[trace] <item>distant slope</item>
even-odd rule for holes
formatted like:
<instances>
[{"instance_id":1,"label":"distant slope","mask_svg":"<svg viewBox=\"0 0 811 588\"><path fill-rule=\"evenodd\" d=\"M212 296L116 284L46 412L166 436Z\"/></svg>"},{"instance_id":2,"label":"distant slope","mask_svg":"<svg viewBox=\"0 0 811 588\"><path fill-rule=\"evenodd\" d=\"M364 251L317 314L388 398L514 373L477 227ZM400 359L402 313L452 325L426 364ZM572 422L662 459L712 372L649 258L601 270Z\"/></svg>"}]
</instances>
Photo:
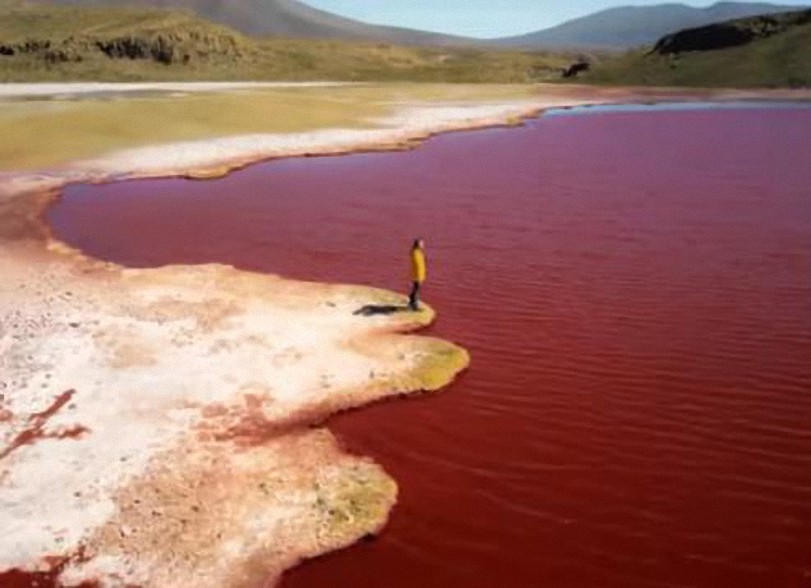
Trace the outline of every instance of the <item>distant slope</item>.
<instances>
[{"instance_id":1,"label":"distant slope","mask_svg":"<svg viewBox=\"0 0 811 588\"><path fill-rule=\"evenodd\" d=\"M653 51L661 55L667 55L685 52L715 50L744 45L757 40L788 32L797 27L811 23L811 9L786 13L762 15L707 25L701 27L682 30L664 37L657 42Z\"/></svg>"},{"instance_id":2,"label":"distant slope","mask_svg":"<svg viewBox=\"0 0 811 588\"><path fill-rule=\"evenodd\" d=\"M189 10L206 19L229 26L248 35L322 39L334 39L388 43L402 45L442 46L471 44L475 40L402 28L373 25L346 18L324 11L316 9L296 0L28 0L42 4L54 4L84 7L107 7L116 6L157 8Z\"/></svg>"},{"instance_id":3,"label":"distant slope","mask_svg":"<svg viewBox=\"0 0 811 588\"><path fill-rule=\"evenodd\" d=\"M477 82L529 82L555 79L572 57L545 53L471 48L429 48L330 40L310 40L248 37L228 27L206 21L189 11L135 8L89 8L66 6L25 5L9 0L0 0L0 81L91 80L112 81L161 80L298 80Z\"/></svg>"},{"instance_id":4,"label":"distant slope","mask_svg":"<svg viewBox=\"0 0 811 588\"><path fill-rule=\"evenodd\" d=\"M79 63L96 58L110 60L121 59L155 61L166 65L217 60L234 62L255 49L254 42L229 28L202 20L187 12L154 9L102 8L80 9L76 8L28 6L17 3L0 0L0 66L12 63L39 65L52 68L62 64Z\"/></svg>"},{"instance_id":5,"label":"distant slope","mask_svg":"<svg viewBox=\"0 0 811 588\"><path fill-rule=\"evenodd\" d=\"M704 9L674 3L649 6L628 6L612 8L570 21L552 28L525 35L495 40L496 44L502 46L548 48L581 48L622 50L652 44L662 36L677 30L738 18L798 9L795 7L764 3L721 2Z\"/></svg>"},{"instance_id":6,"label":"distant slope","mask_svg":"<svg viewBox=\"0 0 811 588\"><path fill-rule=\"evenodd\" d=\"M652 50L639 50L598 64L583 79L590 82L628 85L709 86L728 86L811 87L811 9L735 20L684 30L665 36L657 42Z\"/></svg>"}]
</instances>

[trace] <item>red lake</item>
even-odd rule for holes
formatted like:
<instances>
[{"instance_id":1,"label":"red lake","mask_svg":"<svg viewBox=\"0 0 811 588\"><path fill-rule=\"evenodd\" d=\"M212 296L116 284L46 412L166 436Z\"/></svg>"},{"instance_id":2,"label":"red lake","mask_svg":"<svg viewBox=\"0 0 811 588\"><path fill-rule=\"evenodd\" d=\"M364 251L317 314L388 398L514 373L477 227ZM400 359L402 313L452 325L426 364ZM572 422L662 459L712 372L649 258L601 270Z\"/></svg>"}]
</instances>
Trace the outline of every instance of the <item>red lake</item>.
<instances>
[{"instance_id":1,"label":"red lake","mask_svg":"<svg viewBox=\"0 0 811 588\"><path fill-rule=\"evenodd\" d=\"M721 107L694 105L591 109L553 112L520 126L437 136L413 151L280 160L255 165L214 181L167 179L70 186L48 214L57 237L95 257L137 267L215 262L307 280L368 284L406 292L409 248L414 236L425 238L430 272L423 296L440 314L430 333L463 344L472 354L471 368L443 393L384 403L331 418L329 425L350 451L372 456L400 483L400 500L380 538L305 564L285 576L284 587L607 587L811 587L811 107L738 103Z\"/></svg>"}]
</instances>

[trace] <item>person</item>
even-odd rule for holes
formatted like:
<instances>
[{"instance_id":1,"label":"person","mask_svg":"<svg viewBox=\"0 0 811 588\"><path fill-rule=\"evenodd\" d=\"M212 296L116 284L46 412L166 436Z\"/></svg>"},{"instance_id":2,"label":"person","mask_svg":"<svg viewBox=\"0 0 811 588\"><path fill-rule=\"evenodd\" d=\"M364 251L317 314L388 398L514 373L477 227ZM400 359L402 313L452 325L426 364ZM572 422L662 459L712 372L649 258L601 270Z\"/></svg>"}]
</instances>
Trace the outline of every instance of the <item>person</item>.
<instances>
[{"instance_id":1,"label":"person","mask_svg":"<svg viewBox=\"0 0 811 588\"><path fill-rule=\"evenodd\" d=\"M422 284L426 279L427 272L426 269L425 244L422 239L418 238L414 240L411 252L412 282L412 288L409 297L409 308L413 311L417 311L420 309L419 302L420 291Z\"/></svg>"}]
</instances>

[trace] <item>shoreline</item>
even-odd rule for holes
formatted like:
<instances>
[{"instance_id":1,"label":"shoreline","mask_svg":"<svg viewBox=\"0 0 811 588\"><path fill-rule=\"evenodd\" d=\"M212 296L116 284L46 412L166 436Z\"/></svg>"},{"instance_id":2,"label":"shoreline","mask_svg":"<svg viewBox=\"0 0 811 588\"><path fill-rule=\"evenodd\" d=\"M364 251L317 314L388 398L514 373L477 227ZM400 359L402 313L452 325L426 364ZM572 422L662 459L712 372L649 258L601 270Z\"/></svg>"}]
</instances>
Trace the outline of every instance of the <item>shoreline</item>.
<instances>
[{"instance_id":1,"label":"shoreline","mask_svg":"<svg viewBox=\"0 0 811 588\"><path fill-rule=\"evenodd\" d=\"M0 343L21 348L8 365L18 373L0 406L0 440L32 439L2 456L0 496L10 488L18 493L5 514L13 520L37 520L21 498L26 495L59 522L71 511L73 528L56 536L38 529L34 537L10 523L17 539L28 541L28 552L0 553L0 571L11 561L26 564L9 567L35 569L45 561L32 556L85 554L65 567L65 579L73 582L118 574L143 586L180 587L177 578L196 577L199 586L257 586L304 559L345 546L381 529L396 500L396 483L369 459L344 455L326 428L308 428L334 413L390 396L444 387L470 360L462 348L436 339L408 334L432 322L434 312L360 319L351 313L362 304L402 303L404 297L375 289L300 282L213 265L135 270L93 260L53 239L42 215L64 184L178 176L196 178L217 177L255 162L288 157L413 148L438 133L516 124L548 108L578 106L577 99L557 96L555 100L514 102L475 107L435 106L399 111L368 131L318 131L293 136L263 135L137 149L74 165L53 175L28 174L0 183L0 264L8 281L0 291L4 322L13 326ZM91 452L92 458L80 473L62 471L62 479L89 485L97 497L89 505L83 490L57 488L34 499L36 477L19 480L20 470L41 472L40 484L52 478L54 464L73 452ZM132 445L115 447L119 423L106 412L113 391L120 410L136 423ZM131 404L132 382L152 383L157 377L164 388L141 407ZM638 100L696 99L706 94L647 92L634 93ZM259 366L266 355L279 363L259 378L229 366ZM195 370L177 370L185 362L207 371L206 359L216 364L217 381L199 380ZM605 90L596 93L604 103L627 102L630 92ZM713 91L714 99L736 100L764 92ZM225 519L200 514L223 507L236 510ZM52 401L68 391L69 416ZM338 377L328 377L336 363L354 366ZM206 560L231 557L227 566L214 569ZM206 482L225 474L228 481L212 490ZM255 328L251 325L269 315L282 317ZM179 150L182 155L166 165L166 154ZM76 359L73 349L90 350ZM39 378L45 363L50 377ZM100 468L108 479L96 481ZM261 532L249 526L261 520Z\"/></svg>"},{"instance_id":2,"label":"shoreline","mask_svg":"<svg viewBox=\"0 0 811 588\"><path fill-rule=\"evenodd\" d=\"M254 164L285 158L343 155L357 153L413 149L435 136L447 133L518 125L551 109L641 103L700 101L718 102L751 101L811 101L811 90L758 89L617 88L593 86L547 85L539 89L551 94L520 100L484 100L479 103L466 102L403 105L388 115L367 120L368 125L361 129L328 129L291 133L264 133L160 144L114 151L106 156L77 161L38 172L0 172L0 204L7 199L32 193L59 190L70 184L168 178L213 179ZM269 87L291 88L300 87L324 88L350 85L328 82L298 84L271 83ZM154 84L135 85L177 89L195 84ZM243 85L223 83L220 90L241 89ZM202 84L196 91L205 92L221 84ZM89 86L83 91L94 92Z\"/></svg>"},{"instance_id":3,"label":"shoreline","mask_svg":"<svg viewBox=\"0 0 811 588\"><path fill-rule=\"evenodd\" d=\"M457 345L413 333L434 321L433 310L369 318L354 313L365 304L403 304L405 297L374 288L306 283L214 265L127 269L74 254L68 257L30 249L0 256L5 281L0 293L3 324L12 326L0 339L4 347L0 428L0 496L5 506L0 515L8 540L0 551L0 581L12 570L46 573L57 563L60 580L72 585L98 580L115 587L123 577L129 585L182 588L193 577L197 586L260 586L301 560L349 545L364 536L379 532L396 500L397 484L368 458L348 455L323 424L329 415L402 394L433 391L448 384L468 365L468 354Z\"/></svg>"}]
</instances>

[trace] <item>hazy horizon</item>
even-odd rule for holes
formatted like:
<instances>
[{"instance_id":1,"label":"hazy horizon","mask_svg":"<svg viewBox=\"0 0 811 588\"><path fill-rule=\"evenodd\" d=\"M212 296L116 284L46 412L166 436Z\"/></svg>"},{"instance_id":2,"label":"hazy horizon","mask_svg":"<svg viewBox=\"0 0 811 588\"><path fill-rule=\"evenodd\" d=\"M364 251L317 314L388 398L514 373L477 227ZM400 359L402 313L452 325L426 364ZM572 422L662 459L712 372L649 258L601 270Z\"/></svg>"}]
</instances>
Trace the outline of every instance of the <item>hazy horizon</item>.
<instances>
[{"instance_id":1,"label":"hazy horizon","mask_svg":"<svg viewBox=\"0 0 811 588\"><path fill-rule=\"evenodd\" d=\"M547 0L504 0L497 2L490 0L444 0L439 8L435 0L324 0L301 0L310 6L369 23L396 26L456 35L485 38L503 37L523 34L555 26L569 20L613 7L624 6L648 6L660 4L678 3L702 9L719 2L714 0L699 2L663 2L655 0L643 0L632 2L614 2L603 0L572 0L566 4ZM769 3L796 6L800 8L810 5L807 0L784 0Z\"/></svg>"}]
</instances>

